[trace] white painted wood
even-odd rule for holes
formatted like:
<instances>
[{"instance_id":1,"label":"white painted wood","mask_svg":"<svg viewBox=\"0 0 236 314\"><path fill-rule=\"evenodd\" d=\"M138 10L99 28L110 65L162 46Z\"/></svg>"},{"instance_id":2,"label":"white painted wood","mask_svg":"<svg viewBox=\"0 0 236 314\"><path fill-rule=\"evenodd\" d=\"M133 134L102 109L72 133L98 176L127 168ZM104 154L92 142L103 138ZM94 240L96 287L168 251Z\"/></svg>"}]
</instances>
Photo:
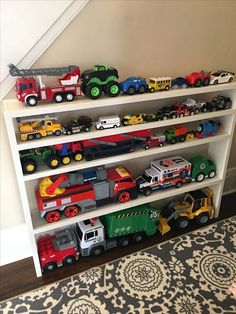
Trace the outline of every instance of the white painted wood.
<instances>
[{"instance_id":1,"label":"white painted wood","mask_svg":"<svg viewBox=\"0 0 236 314\"><path fill-rule=\"evenodd\" d=\"M48 1L37 0L31 1L1 1L1 53L2 58L1 59L0 96L1 100L15 84L15 78L9 75L7 65L12 62L20 68L28 68L34 64L35 62L60 34L66 27L78 14L87 3L90 0L80 0ZM44 12L43 23L39 13L40 12ZM16 25L20 23L20 29L17 34Z\"/></svg>"},{"instance_id":2,"label":"white painted wood","mask_svg":"<svg viewBox=\"0 0 236 314\"><path fill-rule=\"evenodd\" d=\"M160 201L170 197L176 196L188 191L207 186L210 186L215 191L214 200L216 208L216 217L218 216L229 154L235 122L236 100L236 83L199 88L164 92L151 94L137 95L131 97L125 96L120 96L116 98L102 98L96 101L92 101L83 97L79 100L68 104L56 104L40 105L35 108L31 108L23 107L15 101L8 101L4 102L4 115L16 171L19 188L23 206L26 223L28 227L31 243L36 272L37 276L41 276L41 272L37 252L36 241L36 237L46 232L51 232L56 229L68 226L78 221L96 216L102 215L148 202ZM41 218L37 209L33 193L34 188L37 184L37 180L45 176L67 172L105 164L119 163L123 161L129 162L136 160L144 164L148 161L155 155L155 158L163 154L167 156L171 152L184 150L190 152L195 148L204 152L206 144L209 157L213 159L217 164L217 176L212 179L207 179L200 183L194 183L187 184L179 189L172 188L161 191L153 192L149 197L141 196L134 200L123 204L111 204L101 207L94 211L81 214L70 219L65 218L53 224L48 224ZM178 97L200 95L211 98L217 92L230 96L233 101L232 109L208 113L200 114L194 116L150 123L146 124L124 127L117 129L99 131L95 130L88 133L82 133L77 135L54 137L50 137L36 141L22 143L18 142L16 135L16 127L15 118L36 115L44 113L50 114L54 112L59 112L64 115L70 112L78 112L84 108L91 110L97 110L102 106L104 111L113 108L118 108L124 104L136 104L142 106L150 101L156 100L158 102L169 99L176 101ZM173 145L167 145L161 148L154 148L147 151L138 149L133 153L99 159L89 162L83 161L59 168L55 170L50 170L43 168L35 174L24 176L22 173L19 157L19 150L28 148L44 146L95 137L108 135L149 128L157 128L166 127L172 125L199 121L202 119L213 119L216 118L223 122L223 130L217 136L204 139L196 139Z\"/></svg>"}]
</instances>

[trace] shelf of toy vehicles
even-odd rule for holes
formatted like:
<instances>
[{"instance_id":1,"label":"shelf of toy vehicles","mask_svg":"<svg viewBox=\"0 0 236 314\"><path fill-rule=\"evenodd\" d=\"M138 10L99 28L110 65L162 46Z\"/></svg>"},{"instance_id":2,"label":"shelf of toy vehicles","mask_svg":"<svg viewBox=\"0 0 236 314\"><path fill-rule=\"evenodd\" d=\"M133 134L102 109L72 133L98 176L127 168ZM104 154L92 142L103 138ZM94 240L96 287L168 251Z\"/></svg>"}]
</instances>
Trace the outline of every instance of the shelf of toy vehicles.
<instances>
[{"instance_id":1,"label":"shelf of toy vehicles","mask_svg":"<svg viewBox=\"0 0 236 314\"><path fill-rule=\"evenodd\" d=\"M111 204L99 207L95 210L84 213L79 213L79 215L71 218L67 218L62 215L60 220L56 222L52 223L48 223L42 218L40 216L38 209L31 210L31 214L33 225L33 231L35 235L47 232L52 231L59 228L64 228L77 222L111 213L143 204L152 202L171 197L179 195L193 190L200 189L206 187L212 187L217 185L223 183L223 179L217 176L211 179L206 179L201 182L194 182L184 185L180 188L169 188L159 191L155 191L149 196L138 195L138 198L124 203L111 203ZM219 215L218 214L218 210L216 210L215 216Z\"/></svg>"},{"instance_id":2,"label":"shelf of toy vehicles","mask_svg":"<svg viewBox=\"0 0 236 314\"><path fill-rule=\"evenodd\" d=\"M129 96L125 95L121 95L113 98L104 96L99 99L95 101L88 98L84 96L79 97L75 100L71 102L64 102L59 104L55 103L46 103L40 102L36 107L30 107L21 103L14 99L4 101L4 109L8 114L11 118L24 117L35 115L49 114L54 113L62 113L66 111L69 111L89 109L104 107L108 107L125 104L155 100L182 97L186 96L211 93L236 89L236 82L232 82L232 83L213 85L198 88L172 89L172 90L153 93L145 93L141 95L140 94Z\"/></svg>"},{"instance_id":3,"label":"shelf of toy vehicles","mask_svg":"<svg viewBox=\"0 0 236 314\"><path fill-rule=\"evenodd\" d=\"M172 119L163 120L161 121L149 122L141 124L126 126L122 126L118 128L107 129L101 130L97 130L93 126L90 132L84 132L76 134L70 135L50 136L36 140L31 141L21 142L19 138L19 134L17 135L18 141L17 147L18 151L33 148L48 146L82 140L91 139L112 135L148 129L164 128L163 127L167 128L174 125L180 125L186 123L197 121L212 119L235 114L236 110L234 109L227 109L213 112L201 113L195 115Z\"/></svg>"},{"instance_id":4,"label":"shelf of toy vehicles","mask_svg":"<svg viewBox=\"0 0 236 314\"><path fill-rule=\"evenodd\" d=\"M35 179L39 179L44 177L56 175L61 173L65 173L69 172L82 170L88 168L96 167L102 165L108 165L114 163L121 163L125 161L136 159L153 155L171 152L176 150L187 149L191 143L191 147L223 141L229 139L230 135L223 132L219 132L216 136L209 137L202 139L195 138L181 143L171 144L166 144L162 147L150 148L148 151L141 147L136 149L132 152L104 158L101 158L90 161L83 160L79 162L72 161L69 165L62 165L56 169L50 169L45 165L40 165L40 170L33 174L24 175L24 181L30 181Z\"/></svg>"}]
</instances>

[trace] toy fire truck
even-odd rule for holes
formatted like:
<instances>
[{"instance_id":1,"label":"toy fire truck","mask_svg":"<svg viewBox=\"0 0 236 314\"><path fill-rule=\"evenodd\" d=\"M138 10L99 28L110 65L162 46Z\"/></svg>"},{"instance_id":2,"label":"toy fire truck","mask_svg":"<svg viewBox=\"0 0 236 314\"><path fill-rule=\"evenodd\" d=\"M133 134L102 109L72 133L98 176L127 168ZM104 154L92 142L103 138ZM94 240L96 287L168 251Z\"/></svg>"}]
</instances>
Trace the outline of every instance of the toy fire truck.
<instances>
[{"instance_id":1,"label":"toy fire truck","mask_svg":"<svg viewBox=\"0 0 236 314\"><path fill-rule=\"evenodd\" d=\"M81 182L81 176L78 176L78 181L77 178L76 173L72 173L72 181L67 174L62 174L57 177L46 177L41 180L38 188L36 188L35 193L38 206L41 216L45 218L47 222L54 222L59 220L62 212L68 218L76 216L79 212L85 212L96 209L98 206L113 202L120 202L122 203L137 198L136 182L133 180L132 175L129 170L121 166L109 168L108 169L100 168L96 175L98 177L93 180L86 179Z\"/></svg>"},{"instance_id":2,"label":"toy fire truck","mask_svg":"<svg viewBox=\"0 0 236 314\"><path fill-rule=\"evenodd\" d=\"M66 229L61 231L56 232L55 235L46 235L39 238L37 242L40 262L42 270L45 271L51 271L62 265L64 266L73 264L78 259L79 255L75 233L71 229Z\"/></svg>"},{"instance_id":3,"label":"toy fire truck","mask_svg":"<svg viewBox=\"0 0 236 314\"><path fill-rule=\"evenodd\" d=\"M68 101L72 101L75 96L81 96L81 88L78 83L80 76L80 71L79 67L74 65L66 67L47 68L37 69L23 69L19 70L15 65L11 64L9 66L9 73L13 76L19 76L16 80L16 91L18 100L31 106L36 106L38 101L54 101L58 103L62 102L64 100ZM58 85L53 87L46 87L41 78L42 75L53 76L60 76L62 75L65 74L64 77L58 80Z\"/></svg>"},{"instance_id":4,"label":"toy fire truck","mask_svg":"<svg viewBox=\"0 0 236 314\"><path fill-rule=\"evenodd\" d=\"M182 184L186 183L191 182L191 162L187 161L187 160L180 156L175 156L171 158L158 160L151 162L151 167L145 170L144 174L136 179L138 190L146 196L150 195L153 190L157 190L167 188L173 186L178 188L182 186Z\"/></svg>"}]
</instances>

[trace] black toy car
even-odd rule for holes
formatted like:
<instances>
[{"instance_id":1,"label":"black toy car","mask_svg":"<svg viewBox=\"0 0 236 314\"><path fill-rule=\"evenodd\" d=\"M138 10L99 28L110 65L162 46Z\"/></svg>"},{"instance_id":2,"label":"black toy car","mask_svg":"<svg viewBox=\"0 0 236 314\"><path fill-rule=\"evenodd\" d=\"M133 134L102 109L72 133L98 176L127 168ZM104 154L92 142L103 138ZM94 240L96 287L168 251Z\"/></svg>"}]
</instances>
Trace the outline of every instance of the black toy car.
<instances>
[{"instance_id":1,"label":"black toy car","mask_svg":"<svg viewBox=\"0 0 236 314\"><path fill-rule=\"evenodd\" d=\"M213 98L211 102L207 102L206 105L207 111L212 111L223 110L231 108L232 102L230 98L229 97L221 96L223 95L218 95Z\"/></svg>"},{"instance_id":2,"label":"black toy car","mask_svg":"<svg viewBox=\"0 0 236 314\"><path fill-rule=\"evenodd\" d=\"M63 133L67 135L69 135L82 132L89 132L92 125L92 119L86 116L82 116L77 120L73 120L63 125Z\"/></svg>"}]
</instances>

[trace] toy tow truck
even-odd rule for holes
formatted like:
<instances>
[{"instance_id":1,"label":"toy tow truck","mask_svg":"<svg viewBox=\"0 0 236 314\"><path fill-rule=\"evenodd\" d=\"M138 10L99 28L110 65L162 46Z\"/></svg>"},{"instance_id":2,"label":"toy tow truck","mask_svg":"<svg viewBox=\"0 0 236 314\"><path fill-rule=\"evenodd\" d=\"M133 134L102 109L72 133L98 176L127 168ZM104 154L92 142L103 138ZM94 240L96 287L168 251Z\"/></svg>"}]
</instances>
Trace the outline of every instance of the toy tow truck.
<instances>
[{"instance_id":1,"label":"toy tow truck","mask_svg":"<svg viewBox=\"0 0 236 314\"><path fill-rule=\"evenodd\" d=\"M36 106L38 101L49 101L53 100L58 103L62 102L64 100L68 101L72 101L75 96L81 96L81 89L78 83L80 76L80 71L79 67L73 65L66 67L47 68L35 69L18 69L15 65L11 64L9 66L9 71L10 75L14 76L18 76L16 83L16 91L18 100L31 106ZM41 78L42 75L53 76L63 75L65 73L64 77L58 80L58 85L53 87L46 87Z\"/></svg>"},{"instance_id":2,"label":"toy tow truck","mask_svg":"<svg viewBox=\"0 0 236 314\"><path fill-rule=\"evenodd\" d=\"M59 119L58 118L54 116L50 116L46 116L34 118L20 119L16 119L19 124L20 139L23 141L37 139L51 135L59 136L62 132L62 127L60 123L56 123L52 121Z\"/></svg>"},{"instance_id":3,"label":"toy tow truck","mask_svg":"<svg viewBox=\"0 0 236 314\"><path fill-rule=\"evenodd\" d=\"M203 188L205 189L197 190L186 193L184 199L179 202L172 202L166 207L162 210L158 228L162 235L168 232L171 228L169 222L173 220L176 226L181 229L186 228L189 224L189 220L195 220L198 224L202 225L208 222L208 220L213 218L214 214L214 208L212 199L213 197L213 191L209 188Z\"/></svg>"}]
</instances>

